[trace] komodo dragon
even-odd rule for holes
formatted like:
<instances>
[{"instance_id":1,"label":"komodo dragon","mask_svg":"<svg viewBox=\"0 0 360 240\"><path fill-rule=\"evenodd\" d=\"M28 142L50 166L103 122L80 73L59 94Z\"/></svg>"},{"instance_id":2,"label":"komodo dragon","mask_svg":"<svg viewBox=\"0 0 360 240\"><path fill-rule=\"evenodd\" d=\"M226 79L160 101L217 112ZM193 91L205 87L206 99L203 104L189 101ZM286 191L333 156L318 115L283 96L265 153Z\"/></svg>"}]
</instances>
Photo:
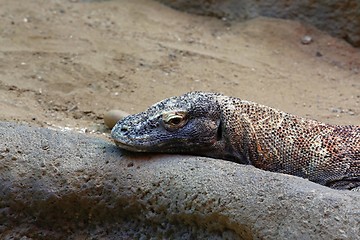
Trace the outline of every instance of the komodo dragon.
<instances>
[{"instance_id":1,"label":"komodo dragon","mask_svg":"<svg viewBox=\"0 0 360 240\"><path fill-rule=\"evenodd\" d=\"M325 124L317 121L298 117L266 106L217 93L191 92L181 96L169 98L157 103L144 112L129 116L118 122L114 127L111 133L112 137L120 148L132 151L143 152L183 153L199 155L228 160L243 164L250 164L258 168L269 171L289 174L305 178L317 183L337 189L345 189L360 190L360 126L342 126Z\"/></svg>"}]
</instances>

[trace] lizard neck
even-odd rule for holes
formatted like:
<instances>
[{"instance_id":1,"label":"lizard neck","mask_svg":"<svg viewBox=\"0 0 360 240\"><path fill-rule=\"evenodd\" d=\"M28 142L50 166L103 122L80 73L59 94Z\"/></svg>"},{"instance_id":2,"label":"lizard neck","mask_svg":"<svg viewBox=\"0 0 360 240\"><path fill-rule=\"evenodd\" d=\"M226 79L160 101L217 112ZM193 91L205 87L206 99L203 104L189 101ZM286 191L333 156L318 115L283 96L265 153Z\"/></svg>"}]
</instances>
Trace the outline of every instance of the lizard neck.
<instances>
[{"instance_id":1,"label":"lizard neck","mask_svg":"<svg viewBox=\"0 0 360 240\"><path fill-rule=\"evenodd\" d=\"M223 148L226 153L231 153L231 156L238 162L244 164L250 164L265 170L287 173L295 171L294 168L300 168L295 164L289 164L283 159L291 159L295 162L303 156L299 156L307 151L305 145L303 150L291 144L299 141L308 134L316 134L316 131L310 129L326 127L325 125L313 120L303 119L254 102L246 101L234 98L229 98L225 104L219 104L223 106L221 119L224 123L224 137Z\"/></svg>"},{"instance_id":2,"label":"lizard neck","mask_svg":"<svg viewBox=\"0 0 360 240\"><path fill-rule=\"evenodd\" d=\"M279 111L275 109L251 102L237 100L233 100L229 107L234 111L228 111L227 105L222 112L224 121L226 121L224 134L227 141L225 148L239 163L247 163L261 169L276 172L289 174L305 178L323 185L332 186L338 188L351 188L359 186L359 168L360 146L359 142L360 130L359 126L341 126L331 125L312 120L299 117ZM347 139L354 139L352 142Z\"/></svg>"}]
</instances>

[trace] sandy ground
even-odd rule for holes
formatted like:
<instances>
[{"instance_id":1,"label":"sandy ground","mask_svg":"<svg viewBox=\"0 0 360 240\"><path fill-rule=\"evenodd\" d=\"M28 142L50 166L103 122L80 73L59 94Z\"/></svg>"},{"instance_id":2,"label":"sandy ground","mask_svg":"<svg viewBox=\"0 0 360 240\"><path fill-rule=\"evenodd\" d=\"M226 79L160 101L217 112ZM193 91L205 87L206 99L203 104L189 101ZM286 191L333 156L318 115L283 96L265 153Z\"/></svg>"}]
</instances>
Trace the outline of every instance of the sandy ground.
<instances>
[{"instance_id":1,"label":"sandy ground","mask_svg":"<svg viewBox=\"0 0 360 240\"><path fill-rule=\"evenodd\" d=\"M329 123L360 125L360 50L313 28L297 22L262 18L242 23L236 23L183 13L149 0L78 1L74 0L35 0L31 1L9 0L0 0L0 121L26 122L35 125L49 127L66 127L83 131L109 134L103 124L103 114L111 109L120 109L131 113L135 113L164 98L195 90L214 91L254 101L292 113ZM314 39L311 44L303 45L300 38L308 34Z\"/></svg>"}]
</instances>

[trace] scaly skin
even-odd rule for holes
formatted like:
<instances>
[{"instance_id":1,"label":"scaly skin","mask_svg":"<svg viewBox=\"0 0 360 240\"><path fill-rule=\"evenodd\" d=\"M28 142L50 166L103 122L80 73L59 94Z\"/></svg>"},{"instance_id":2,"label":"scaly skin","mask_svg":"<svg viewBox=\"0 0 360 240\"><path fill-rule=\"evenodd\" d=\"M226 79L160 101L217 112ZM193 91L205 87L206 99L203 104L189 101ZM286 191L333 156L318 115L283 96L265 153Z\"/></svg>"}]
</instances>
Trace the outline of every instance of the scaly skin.
<instances>
[{"instance_id":1,"label":"scaly skin","mask_svg":"<svg viewBox=\"0 0 360 240\"><path fill-rule=\"evenodd\" d=\"M144 112L129 116L117 123L113 129L111 135L119 147L132 151L143 152L182 153L199 155L228 160L243 164L251 164L258 168L269 171L289 174L305 178L317 183L337 189L360 189L360 126L341 126L324 124L320 122L291 115L263 105L226 96L216 93L191 92L181 96L166 99L154 105Z\"/></svg>"}]
</instances>

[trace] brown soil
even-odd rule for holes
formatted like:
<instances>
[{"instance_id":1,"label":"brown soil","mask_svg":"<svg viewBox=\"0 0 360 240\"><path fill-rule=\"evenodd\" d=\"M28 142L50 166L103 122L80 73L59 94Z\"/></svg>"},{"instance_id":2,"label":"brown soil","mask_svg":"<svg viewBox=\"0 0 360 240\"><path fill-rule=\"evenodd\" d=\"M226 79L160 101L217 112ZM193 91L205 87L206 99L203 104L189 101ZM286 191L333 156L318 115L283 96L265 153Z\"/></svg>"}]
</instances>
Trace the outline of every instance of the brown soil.
<instances>
[{"instance_id":1,"label":"brown soil","mask_svg":"<svg viewBox=\"0 0 360 240\"><path fill-rule=\"evenodd\" d=\"M360 51L340 40L298 22L263 18L237 23L183 13L149 0L128 1L124 0L108 1L44 0L24 1L0 0L0 120L22 122L48 127L59 127L108 134L103 124L103 114L111 109L121 109L130 113L135 113L164 98L195 90L220 92L267 105L298 115L336 124L359 124L360 107ZM314 42L302 45L301 38L305 35L310 35Z\"/></svg>"}]
</instances>

